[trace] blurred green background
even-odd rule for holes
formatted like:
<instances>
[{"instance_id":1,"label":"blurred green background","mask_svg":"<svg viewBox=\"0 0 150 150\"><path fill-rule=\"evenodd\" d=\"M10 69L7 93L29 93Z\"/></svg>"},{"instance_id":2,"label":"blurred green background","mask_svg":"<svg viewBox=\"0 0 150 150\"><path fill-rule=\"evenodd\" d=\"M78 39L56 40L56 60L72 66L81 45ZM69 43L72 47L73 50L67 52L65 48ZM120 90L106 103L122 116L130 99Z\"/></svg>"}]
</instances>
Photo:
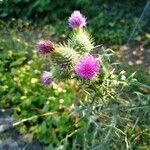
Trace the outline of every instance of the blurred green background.
<instances>
[{"instance_id":1,"label":"blurred green background","mask_svg":"<svg viewBox=\"0 0 150 150\"><path fill-rule=\"evenodd\" d=\"M71 0L73 1L67 0L60 0L62 1L56 0L57 1L51 0L2 0L0 3L0 13L1 19L12 25L17 21L18 23L26 25L35 25L35 24L39 27L47 25L54 27L59 37L63 36L68 31L67 20L68 16L75 10L80 10L87 18L88 23L87 27L91 30L95 37L97 42L113 44L119 44L126 43L129 37L130 33L131 33L145 6L146 6L147 0L123 0L125 1L117 0ZM150 20L149 15L150 13L148 9L145 14L143 19L140 23L137 31L135 32L144 38L146 38L145 33L150 32L149 24Z\"/></svg>"}]
</instances>

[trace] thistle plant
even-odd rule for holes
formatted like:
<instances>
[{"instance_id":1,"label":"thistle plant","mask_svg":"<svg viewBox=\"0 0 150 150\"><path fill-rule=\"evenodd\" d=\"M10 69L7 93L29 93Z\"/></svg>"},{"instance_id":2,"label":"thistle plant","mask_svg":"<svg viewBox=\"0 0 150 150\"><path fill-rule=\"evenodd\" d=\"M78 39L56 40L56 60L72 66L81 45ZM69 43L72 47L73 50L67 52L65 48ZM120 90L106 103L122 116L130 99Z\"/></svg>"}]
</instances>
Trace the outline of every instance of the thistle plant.
<instances>
[{"instance_id":1,"label":"thistle plant","mask_svg":"<svg viewBox=\"0 0 150 150\"><path fill-rule=\"evenodd\" d=\"M86 18L78 11L74 11L71 15L68 20L69 24L70 27L73 28L78 28L79 29L85 26L86 24Z\"/></svg>"},{"instance_id":2,"label":"thistle plant","mask_svg":"<svg viewBox=\"0 0 150 150\"><path fill-rule=\"evenodd\" d=\"M52 81L50 72L44 71L41 77L41 82L45 85L50 85Z\"/></svg>"},{"instance_id":3,"label":"thistle plant","mask_svg":"<svg viewBox=\"0 0 150 150\"><path fill-rule=\"evenodd\" d=\"M137 116L137 111L142 109L140 107L146 106L150 101L149 95L144 96L143 105L139 96L140 90L138 93L132 90L135 85L139 85L133 74L131 76L127 76L125 71L115 69L115 63L110 63L110 57L115 53L109 49L105 49L101 46L96 46L92 37L89 32L85 28L87 19L78 11L74 11L71 15L68 20L69 27L72 27L72 33L68 40L62 43L57 44L47 40L43 40L38 42L36 47L38 52L42 55L46 55L44 63L48 63L48 70L45 70L41 76L42 83L49 86L56 82L67 80L74 80L77 86L75 99L68 110L71 118L79 118L81 123L74 132L70 133L57 145L58 149L73 149L96 150L103 149L101 150L110 149L135 149L138 147L136 139L128 136L131 132L134 132L139 125L138 124L144 115L150 117L147 110L141 113L141 115ZM125 129L127 125L128 129Z\"/></svg>"},{"instance_id":4,"label":"thistle plant","mask_svg":"<svg viewBox=\"0 0 150 150\"><path fill-rule=\"evenodd\" d=\"M54 47L53 43L49 40L41 40L37 43L36 47L37 51L42 54L47 54L53 50L54 48Z\"/></svg>"},{"instance_id":5,"label":"thistle plant","mask_svg":"<svg viewBox=\"0 0 150 150\"><path fill-rule=\"evenodd\" d=\"M76 74L78 74L81 78L90 79L94 77L97 73L98 72L100 67L99 60L98 60L91 55L88 54L88 55L81 57L81 59L77 63L74 68Z\"/></svg>"}]
</instances>

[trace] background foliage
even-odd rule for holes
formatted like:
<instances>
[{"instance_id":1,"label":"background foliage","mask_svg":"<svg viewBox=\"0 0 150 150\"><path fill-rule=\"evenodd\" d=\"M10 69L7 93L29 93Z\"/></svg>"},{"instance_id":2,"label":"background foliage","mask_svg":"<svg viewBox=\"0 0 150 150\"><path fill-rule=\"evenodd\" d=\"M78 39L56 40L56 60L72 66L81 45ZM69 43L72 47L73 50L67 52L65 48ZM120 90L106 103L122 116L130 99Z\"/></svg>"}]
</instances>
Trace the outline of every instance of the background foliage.
<instances>
[{"instance_id":1,"label":"background foliage","mask_svg":"<svg viewBox=\"0 0 150 150\"><path fill-rule=\"evenodd\" d=\"M73 10L79 10L86 16L88 16L88 21L89 27L94 35L97 41L103 43L120 44L126 42L129 36L135 25L135 23L141 14L144 7L145 7L147 0L131 0L133 1L127 0L123 1L109 0L75 0L71 1L67 0L66 1L62 0L63 1L43 0L45 1L39 0L14 0L10 1L8 0L4 0L0 2L0 15L2 19L12 24L13 20L18 20L22 24L30 24L37 23L39 27L39 25L43 25L47 24L55 26L57 33L56 33L59 37L67 33L66 22L67 18ZM148 11L144 19L140 24L138 31L141 35L145 36L143 31L149 31L148 24L150 20L148 16L150 15Z\"/></svg>"},{"instance_id":2,"label":"background foliage","mask_svg":"<svg viewBox=\"0 0 150 150\"><path fill-rule=\"evenodd\" d=\"M32 132L37 135L38 139L43 143L46 144L50 143L57 144L64 136L66 134L74 129L73 124L75 121L69 120L69 112L67 107L71 104L75 97L74 92L74 83L55 83L52 88L48 88L43 86L40 82L41 69L43 68L42 61L33 50L34 49L33 44L27 42L13 31L10 31L8 35L7 34L0 40L1 44L0 69L0 96L1 94L0 103L0 107L5 109L12 108L14 112L14 116L16 120L13 122L18 122L20 119L33 118L30 122L21 123L21 132ZM50 111L53 115L49 114L44 117L44 116L37 118L33 116L43 114Z\"/></svg>"}]
</instances>

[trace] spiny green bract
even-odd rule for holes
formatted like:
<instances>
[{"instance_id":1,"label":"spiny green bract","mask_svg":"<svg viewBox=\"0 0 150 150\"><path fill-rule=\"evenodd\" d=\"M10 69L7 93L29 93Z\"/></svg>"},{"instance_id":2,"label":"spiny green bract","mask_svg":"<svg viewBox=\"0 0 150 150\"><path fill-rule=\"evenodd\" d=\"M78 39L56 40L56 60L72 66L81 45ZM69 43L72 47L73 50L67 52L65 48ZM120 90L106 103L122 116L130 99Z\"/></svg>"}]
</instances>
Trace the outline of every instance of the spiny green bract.
<instances>
[{"instance_id":1,"label":"spiny green bract","mask_svg":"<svg viewBox=\"0 0 150 150\"><path fill-rule=\"evenodd\" d=\"M94 44L93 40L88 32L82 29L81 29L73 31L73 32L69 39L66 43L56 45L55 50L52 54L51 57L54 67L52 69L54 78L57 80L58 79L63 79L72 78L70 77L74 75L73 73L75 71L73 70L75 62L78 61L78 60L83 54L87 52L88 53L94 48Z\"/></svg>"},{"instance_id":2,"label":"spiny green bract","mask_svg":"<svg viewBox=\"0 0 150 150\"><path fill-rule=\"evenodd\" d=\"M65 44L59 44L61 45L57 45L54 53L52 53L52 58L51 56L53 64L56 67L53 67L53 75L55 78L56 79L63 79L71 77L71 73L74 71L72 69L74 64L78 58L79 56L79 54L72 48Z\"/></svg>"},{"instance_id":3,"label":"spiny green bract","mask_svg":"<svg viewBox=\"0 0 150 150\"><path fill-rule=\"evenodd\" d=\"M74 48L75 50L81 53L88 52L90 52L94 47L94 42L89 33L86 31L82 29L81 29L77 31L74 31L70 38L69 42L68 42L70 47Z\"/></svg>"}]
</instances>

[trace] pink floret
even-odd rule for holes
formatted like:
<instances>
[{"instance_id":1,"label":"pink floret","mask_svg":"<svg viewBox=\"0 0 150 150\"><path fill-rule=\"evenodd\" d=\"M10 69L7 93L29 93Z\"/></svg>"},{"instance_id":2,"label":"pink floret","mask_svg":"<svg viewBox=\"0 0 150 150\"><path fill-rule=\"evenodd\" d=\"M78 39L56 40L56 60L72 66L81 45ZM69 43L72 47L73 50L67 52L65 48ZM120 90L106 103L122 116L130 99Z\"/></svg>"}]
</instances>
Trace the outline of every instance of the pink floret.
<instances>
[{"instance_id":1,"label":"pink floret","mask_svg":"<svg viewBox=\"0 0 150 150\"><path fill-rule=\"evenodd\" d=\"M87 55L81 58L77 64L76 64L74 69L76 73L77 74L81 77L85 78L86 79L90 79L94 77L100 69L100 63L98 59L89 54L90 55Z\"/></svg>"}]
</instances>

